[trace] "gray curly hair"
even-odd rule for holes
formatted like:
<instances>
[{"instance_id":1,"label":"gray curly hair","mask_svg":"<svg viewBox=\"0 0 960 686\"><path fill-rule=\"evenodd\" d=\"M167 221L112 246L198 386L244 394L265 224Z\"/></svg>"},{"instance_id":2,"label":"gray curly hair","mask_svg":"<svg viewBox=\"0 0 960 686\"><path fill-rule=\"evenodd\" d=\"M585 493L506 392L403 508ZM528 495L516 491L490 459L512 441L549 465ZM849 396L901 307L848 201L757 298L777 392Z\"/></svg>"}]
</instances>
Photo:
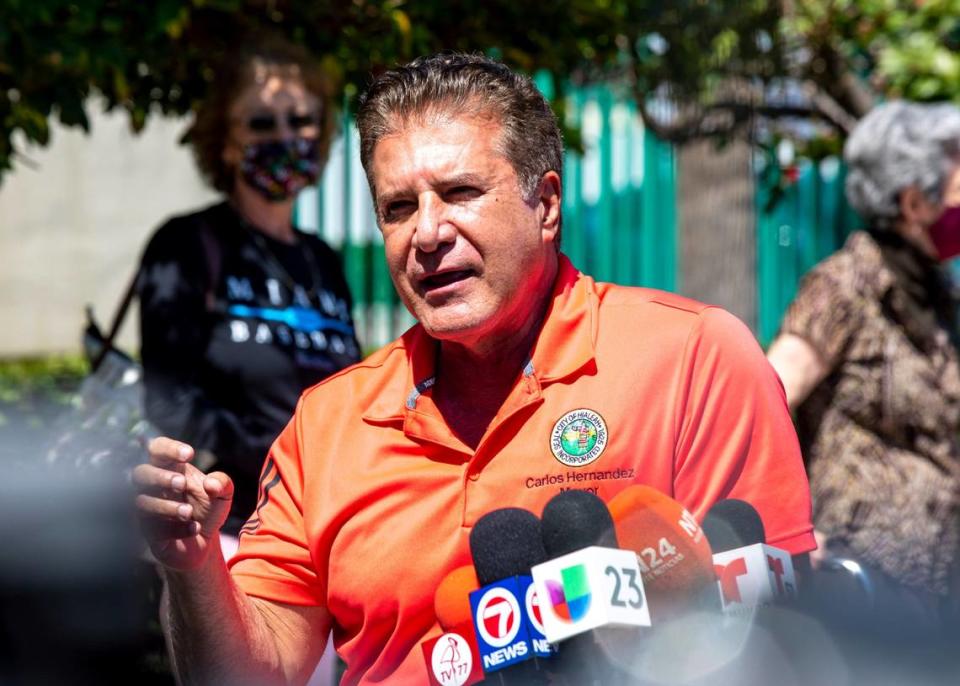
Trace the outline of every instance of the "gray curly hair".
<instances>
[{"instance_id":1,"label":"gray curly hair","mask_svg":"<svg viewBox=\"0 0 960 686\"><path fill-rule=\"evenodd\" d=\"M924 104L901 101L892 101L875 107L859 122L844 146L844 159L848 166L845 188L847 200L871 227L886 230L892 229L900 217L899 196L908 187L915 186L933 203L940 203L946 181L960 159L960 109L948 103Z\"/></svg>"}]
</instances>

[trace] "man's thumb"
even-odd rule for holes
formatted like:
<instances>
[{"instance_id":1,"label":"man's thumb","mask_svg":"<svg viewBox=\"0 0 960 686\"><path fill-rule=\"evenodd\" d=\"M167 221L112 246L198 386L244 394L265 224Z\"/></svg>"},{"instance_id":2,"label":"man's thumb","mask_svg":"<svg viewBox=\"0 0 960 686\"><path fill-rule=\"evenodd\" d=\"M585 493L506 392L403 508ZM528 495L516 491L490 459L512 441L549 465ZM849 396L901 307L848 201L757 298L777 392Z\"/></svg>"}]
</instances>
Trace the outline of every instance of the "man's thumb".
<instances>
[{"instance_id":1,"label":"man's thumb","mask_svg":"<svg viewBox=\"0 0 960 686\"><path fill-rule=\"evenodd\" d=\"M217 534L228 516L234 492L234 485L232 479L223 472L215 472L205 476L203 482L204 489L209 499L210 512L201 525L203 534L208 537Z\"/></svg>"}]
</instances>

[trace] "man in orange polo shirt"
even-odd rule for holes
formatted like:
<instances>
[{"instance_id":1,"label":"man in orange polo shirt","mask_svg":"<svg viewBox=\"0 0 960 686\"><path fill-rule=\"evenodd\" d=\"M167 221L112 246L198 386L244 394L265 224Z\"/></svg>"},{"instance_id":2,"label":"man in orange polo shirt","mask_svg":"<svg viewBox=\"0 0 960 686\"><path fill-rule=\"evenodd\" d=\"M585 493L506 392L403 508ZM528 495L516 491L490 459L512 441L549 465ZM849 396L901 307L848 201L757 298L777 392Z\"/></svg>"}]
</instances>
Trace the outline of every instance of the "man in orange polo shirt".
<instances>
[{"instance_id":1,"label":"man in orange polo shirt","mask_svg":"<svg viewBox=\"0 0 960 686\"><path fill-rule=\"evenodd\" d=\"M165 569L170 602L165 621L180 678L199 682L262 683L306 678L332 627L338 651L349 665L344 683L423 683L424 669L417 645L436 630L433 590L448 571L470 561L468 535L477 518L497 507L520 506L537 513L552 496L567 488L587 489L607 501L630 484L647 483L679 500L700 518L716 500L735 496L752 502L764 518L769 542L798 555L814 548L808 486L780 383L747 328L724 311L663 292L598 283L578 272L560 252L562 145L554 114L529 80L482 56L444 55L418 60L377 79L362 100L358 116L362 153L395 287L420 324L370 358L308 390L265 462L259 501L228 572L215 538L229 505L233 486L223 474L204 475L190 465L191 448L166 438L151 444L151 463L137 469L140 503L154 553Z\"/></svg>"}]
</instances>

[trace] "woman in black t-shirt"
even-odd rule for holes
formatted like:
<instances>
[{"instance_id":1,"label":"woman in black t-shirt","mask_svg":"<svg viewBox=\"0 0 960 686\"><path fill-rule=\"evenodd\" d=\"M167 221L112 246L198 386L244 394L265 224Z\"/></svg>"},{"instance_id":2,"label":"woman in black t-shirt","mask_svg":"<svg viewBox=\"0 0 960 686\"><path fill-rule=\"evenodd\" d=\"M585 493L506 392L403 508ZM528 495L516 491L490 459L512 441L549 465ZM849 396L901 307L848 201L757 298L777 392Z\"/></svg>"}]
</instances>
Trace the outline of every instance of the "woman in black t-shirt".
<instances>
[{"instance_id":1,"label":"woman in black t-shirt","mask_svg":"<svg viewBox=\"0 0 960 686\"><path fill-rule=\"evenodd\" d=\"M142 358L145 371L146 414L161 432L187 442L210 455L234 481L235 497L225 532L235 534L255 508L259 473L272 441L288 421L302 390L360 358L351 316L351 299L336 253L320 239L297 230L291 222L295 193L318 179L326 157L335 119L327 84L304 51L285 43L271 43L249 49L220 68L188 134L199 167L213 187L225 193L226 201L194 213L169 220L152 236L142 259L140 285Z\"/></svg>"}]
</instances>

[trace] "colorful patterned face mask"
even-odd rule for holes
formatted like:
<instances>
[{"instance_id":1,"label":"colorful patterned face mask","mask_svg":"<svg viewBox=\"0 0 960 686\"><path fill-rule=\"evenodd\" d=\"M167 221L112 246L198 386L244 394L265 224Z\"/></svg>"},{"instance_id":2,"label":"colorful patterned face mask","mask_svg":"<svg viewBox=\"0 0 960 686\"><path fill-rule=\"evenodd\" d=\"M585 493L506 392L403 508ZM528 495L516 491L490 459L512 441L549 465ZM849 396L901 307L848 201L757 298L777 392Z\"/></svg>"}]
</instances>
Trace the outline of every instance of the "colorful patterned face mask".
<instances>
[{"instance_id":1,"label":"colorful patterned face mask","mask_svg":"<svg viewBox=\"0 0 960 686\"><path fill-rule=\"evenodd\" d=\"M289 199L303 188L316 182L320 174L320 165L318 159L318 144L316 139L312 138L297 137L289 140L272 140L248 144L244 149L241 165L241 174L246 182L270 201L277 202Z\"/></svg>"}]
</instances>

